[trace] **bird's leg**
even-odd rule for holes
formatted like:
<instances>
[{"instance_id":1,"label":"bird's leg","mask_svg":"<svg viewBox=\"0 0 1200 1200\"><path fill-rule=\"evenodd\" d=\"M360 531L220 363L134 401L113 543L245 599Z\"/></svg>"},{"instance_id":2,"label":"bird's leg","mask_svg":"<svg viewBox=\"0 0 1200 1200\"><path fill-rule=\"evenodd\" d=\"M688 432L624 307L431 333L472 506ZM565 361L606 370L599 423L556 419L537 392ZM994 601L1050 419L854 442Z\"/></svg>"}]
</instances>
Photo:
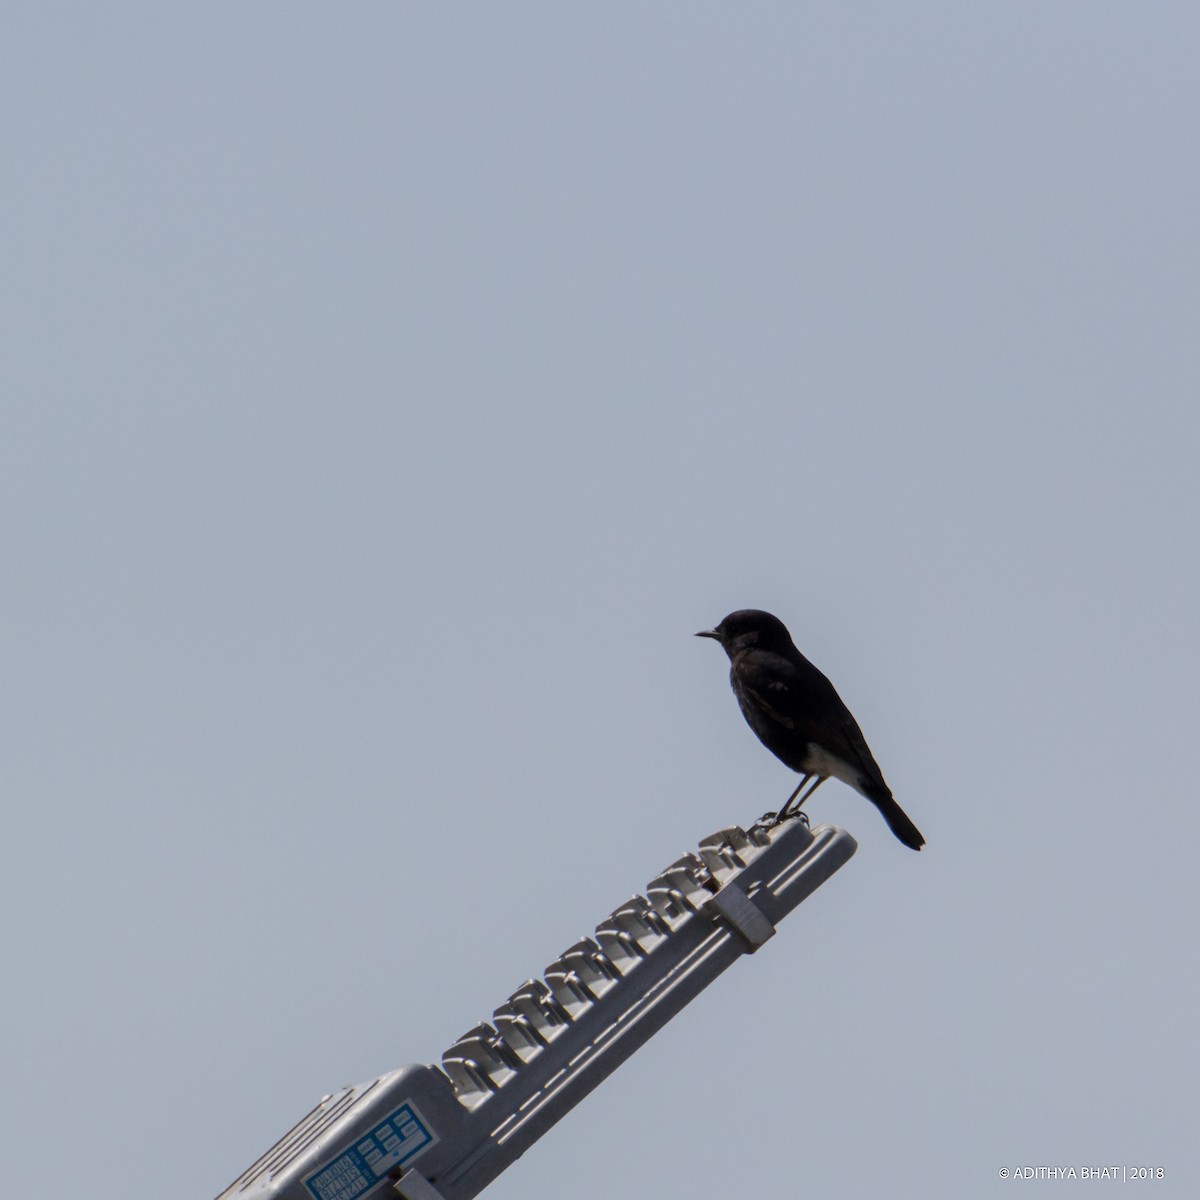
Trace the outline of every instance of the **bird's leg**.
<instances>
[{"instance_id":1,"label":"bird's leg","mask_svg":"<svg viewBox=\"0 0 1200 1200\"><path fill-rule=\"evenodd\" d=\"M793 802L811 778L811 774L804 774L801 779L800 783L776 815L772 824L776 825L782 822L788 816Z\"/></svg>"},{"instance_id":2,"label":"bird's leg","mask_svg":"<svg viewBox=\"0 0 1200 1200\"><path fill-rule=\"evenodd\" d=\"M811 797L812 795L825 780L827 776L818 775L812 785L808 790L795 805L795 813L799 814L802 807Z\"/></svg>"}]
</instances>

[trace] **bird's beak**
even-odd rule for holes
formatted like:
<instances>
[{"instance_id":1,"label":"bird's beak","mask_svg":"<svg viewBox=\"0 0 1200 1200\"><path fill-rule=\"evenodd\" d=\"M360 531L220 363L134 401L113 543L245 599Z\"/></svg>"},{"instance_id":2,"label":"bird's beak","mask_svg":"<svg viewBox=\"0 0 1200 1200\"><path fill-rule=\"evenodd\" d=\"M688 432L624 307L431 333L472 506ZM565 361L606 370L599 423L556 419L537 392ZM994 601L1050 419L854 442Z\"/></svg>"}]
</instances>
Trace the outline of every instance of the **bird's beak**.
<instances>
[{"instance_id":1,"label":"bird's beak","mask_svg":"<svg viewBox=\"0 0 1200 1200\"><path fill-rule=\"evenodd\" d=\"M698 631L694 636L710 638L720 641L722 637L716 629Z\"/></svg>"}]
</instances>

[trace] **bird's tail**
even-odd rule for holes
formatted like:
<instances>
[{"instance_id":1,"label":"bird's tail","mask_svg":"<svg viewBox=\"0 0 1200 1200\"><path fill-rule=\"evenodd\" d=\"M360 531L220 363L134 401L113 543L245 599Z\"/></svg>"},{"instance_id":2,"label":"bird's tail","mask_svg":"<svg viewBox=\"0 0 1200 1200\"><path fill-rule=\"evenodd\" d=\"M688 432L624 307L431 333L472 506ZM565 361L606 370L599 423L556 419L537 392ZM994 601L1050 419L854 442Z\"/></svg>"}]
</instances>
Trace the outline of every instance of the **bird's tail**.
<instances>
[{"instance_id":1,"label":"bird's tail","mask_svg":"<svg viewBox=\"0 0 1200 1200\"><path fill-rule=\"evenodd\" d=\"M920 850L926 841L915 825L904 812L889 793L877 790L868 796L878 809L897 838L904 844L914 850Z\"/></svg>"}]
</instances>

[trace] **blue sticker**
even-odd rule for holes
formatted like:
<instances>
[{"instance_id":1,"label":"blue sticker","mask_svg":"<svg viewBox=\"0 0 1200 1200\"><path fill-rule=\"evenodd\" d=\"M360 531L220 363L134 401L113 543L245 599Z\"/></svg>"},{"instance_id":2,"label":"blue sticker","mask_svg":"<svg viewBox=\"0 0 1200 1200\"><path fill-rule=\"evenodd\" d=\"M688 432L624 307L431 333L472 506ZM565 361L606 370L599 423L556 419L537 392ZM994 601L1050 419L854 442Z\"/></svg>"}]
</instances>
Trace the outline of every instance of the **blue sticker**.
<instances>
[{"instance_id":1,"label":"blue sticker","mask_svg":"<svg viewBox=\"0 0 1200 1200\"><path fill-rule=\"evenodd\" d=\"M355 1200L384 1180L388 1172L407 1161L437 1140L411 1103L405 1103L331 1162L305 1180L305 1184L315 1200Z\"/></svg>"}]
</instances>

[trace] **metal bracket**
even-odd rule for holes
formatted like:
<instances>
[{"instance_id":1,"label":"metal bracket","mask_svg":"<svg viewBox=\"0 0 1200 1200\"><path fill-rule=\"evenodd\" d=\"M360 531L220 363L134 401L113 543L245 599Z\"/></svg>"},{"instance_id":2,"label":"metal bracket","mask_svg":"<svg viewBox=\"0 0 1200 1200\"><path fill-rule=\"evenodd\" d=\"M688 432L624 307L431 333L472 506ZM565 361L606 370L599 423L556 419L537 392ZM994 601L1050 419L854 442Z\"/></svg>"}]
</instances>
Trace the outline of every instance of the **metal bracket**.
<instances>
[{"instance_id":1,"label":"metal bracket","mask_svg":"<svg viewBox=\"0 0 1200 1200\"><path fill-rule=\"evenodd\" d=\"M410 1168L404 1171L400 1177L394 1184L392 1189L396 1195L404 1200L444 1200L442 1193L418 1171Z\"/></svg>"},{"instance_id":2,"label":"metal bracket","mask_svg":"<svg viewBox=\"0 0 1200 1200\"><path fill-rule=\"evenodd\" d=\"M738 880L729 880L706 905L720 914L746 942L750 953L754 952L776 933L776 928L766 915L741 887Z\"/></svg>"}]
</instances>

